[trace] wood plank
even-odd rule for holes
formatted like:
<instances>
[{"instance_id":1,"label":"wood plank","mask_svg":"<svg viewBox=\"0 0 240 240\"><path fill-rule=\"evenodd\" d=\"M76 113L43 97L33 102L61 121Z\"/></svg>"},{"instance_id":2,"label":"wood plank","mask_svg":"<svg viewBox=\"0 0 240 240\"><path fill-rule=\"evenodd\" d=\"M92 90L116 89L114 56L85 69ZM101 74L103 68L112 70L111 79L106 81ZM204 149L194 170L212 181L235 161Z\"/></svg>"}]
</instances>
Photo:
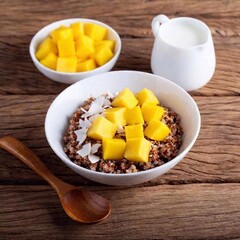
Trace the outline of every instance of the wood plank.
<instances>
[{"instance_id":1,"label":"wood plank","mask_svg":"<svg viewBox=\"0 0 240 240\"><path fill-rule=\"evenodd\" d=\"M87 188L104 196L110 200L112 205L112 212L109 218L101 223L89 225L85 225L74 222L66 216L61 207L56 195L50 187L46 186L0 186L0 200L1 204L0 213L0 230L2 239L12 239L13 236L17 236L22 239L37 239L52 236L56 239L75 239L80 237L82 239L130 239L173 239L231 239L240 237L240 227L239 223L240 213L239 205L240 191L240 184L189 184L191 185L170 186L166 185L162 186L127 188L117 188L102 186Z\"/></svg>"},{"instance_id":2,"label":"wood plank","mask_svg":"<svg viewBox=\"0 0 240 240\"><path fill-rule=\"evenodd\" d=\"M233 0L222 1L214 0L215 1L209 0L204 1L190 0L178 1L180 0L164 1L141 1L141 4L136 0L129 1L128 4L124 4L120 1L116 0L111 1L99 0L97 9L95 6L95 1L92 0L88 1L67 0L61 1L63 7L59 7L59 2L52 2L50 6L39 1L28 1L27 5L25 0L12 0L11 4L6 0L0 2L0 20L2 23L2 30L0 34L3 36L6 34L16 34L16 31L22 35L24 35L30 31L38 29L49 23L57 20L75 17L90 18L94 18L116 26L120 25L125 28L127 24L136 27L147 26L149 29L149 24L153 17L161 13L167 15L171 18L175 16L188 16L207 20L210 18L215 19L215 21L221 20L232 19L239 22L240 10L240 2ZM239 24L234 27L239 29ZM18 19L16 20L16 15Z\"/></svg>"},{"instance_id":3,"label":"wood plank","mask_svg":"<svg viewBox=\"0 0 240 240\"><path fill-rule=\"evenodd\" d=\"M236 1L207 1L201 2L194 0L180 1L176 0L169 3L165 1L145 1L138 5L136 0L132 1L128 4L121 4L116 0L109 2L103 0L99 1L100 8L93 8L94 1L80 2L75 0L67 1L64 9L59 8L55 11L52 11L48 4L45 5L38 1L29 1L27 5L20 1L14 0L10 6L9 1L1 1L0 6L0 20L2 28L0 34L1 38L0 45L0 66L1 70L0 75L1 80L0 85L0 94L56 94L63 90L67 85L57 83L47 79L36 69L31 60L28 51L28 45L33 35L42 27L50 22L63 18L75 17L77 9L81 8L81 17L91 18L92 16L109 24L115 28L121 36L123 41L123 49L119 60L114 70L135 70L151 72L150 65L151 50L153 45L153 37L150 26L152 18L161 11L170 17L181 16L187 16L196 17L204 21L210 26L216 47L217 63L217 67L216 72L211 82L205 87L198 91L191 93L194 95L240 95L240 83L238 80L240 76L237 66L239 65L240 43L239 33L240 31L240 2ZM200 9L204 9L200 15L198 11L192 11L196 7ZM52 3L52 8L55 8L56 3ZM32 13L36 14L35 18L32 18ZM128 14L134 9L134 14ZM52 14L45 14L49 12L50 10Z\"/></svg>"},{"instance_id":4,"label":"wood plank","mask_svg":"<svg viewBox=\"0 0 240 240\"><path fill-rule=\"evenodd\" d=\"M239 152L240 138L240 129L239 125L240 113L240 101L239 97L208 97L196 96L195 99L199 106L202 118L202 125L199 137L191 151L184 160L173 169L166 174L146 184L148 185L163 184L175 184L199 182L240 182L240 156ZM30 147L46 164L54 173L66 181L84 184L95 184L80 177L65 166L54 154L47 143L44 132L44 122L47 109L54 97L45 95L29 96L0 96L0 117L1 121L0 130L0 136L9 135L17 137ZM44 182L38 176L20 162L1 149L0 151L0 182L6 184L13 183L18 184L22 183L29 184L39 184ZM9 117L11 117L11 123L9 123Z\"/></svg>"},{"instance_id":5,"label":"wood plank","mask_svg":"<svg viewBox=\"0 0 240 240\"><path fill-rule=\"evenodd\" d=\"M1 67L0 77L2 80L0 83L0 95L13 94L57 94L67 87L68 85L55 82L48 79L39 72L32 63L28 53L28 39L22 40L16 48L15 44L15 40L9 41L4 37L4 41L0 42L0 69ZM206 86L199 90L191 93L193 95L203 95L205 96L240 95L240 73L237 67L240 63L239 57L240 53L240 37L234 44L230 45L227 43L216 44L216 49L217 65L215 73L211 81ZM153 39L147 38L138 40L131 38L125 39L124 37L122 51L119 59L113 70L136 70L140 71L151 72L150 63L151 55L151 51L153 44ZM15 65L15 68L10 68L10 63ZM9 54L6 56L5 52Z\"/></svg>"}]
</instances>

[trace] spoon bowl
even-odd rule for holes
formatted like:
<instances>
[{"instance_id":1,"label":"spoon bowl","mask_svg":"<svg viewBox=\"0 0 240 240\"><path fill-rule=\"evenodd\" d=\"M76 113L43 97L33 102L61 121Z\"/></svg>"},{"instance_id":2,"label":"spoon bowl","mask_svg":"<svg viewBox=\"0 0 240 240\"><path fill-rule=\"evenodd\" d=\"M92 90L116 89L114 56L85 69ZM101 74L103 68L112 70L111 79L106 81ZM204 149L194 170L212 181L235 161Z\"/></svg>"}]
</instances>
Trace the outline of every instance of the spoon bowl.
<instances>
[{"instance_id":1,"label":"spoon bowl","mask_svg":"<svg viewBox=\"0 0 240 240\"><path fill-rule=\"evenodd\" d=\"M21 142L15 138L8 136L0 138L0 147L7 151L23 162L27 165L44 179L54 188L58 195L60 199L63 208L68 216L74 220L79 222L86 223L93 223L101 221L106 218L110 215L111 207L109 201L101 196L95 193L80 188L76 186L71 185L62 181L51 173L50 171L36 155L25 145Z\"/></svg>"}]
</instances>

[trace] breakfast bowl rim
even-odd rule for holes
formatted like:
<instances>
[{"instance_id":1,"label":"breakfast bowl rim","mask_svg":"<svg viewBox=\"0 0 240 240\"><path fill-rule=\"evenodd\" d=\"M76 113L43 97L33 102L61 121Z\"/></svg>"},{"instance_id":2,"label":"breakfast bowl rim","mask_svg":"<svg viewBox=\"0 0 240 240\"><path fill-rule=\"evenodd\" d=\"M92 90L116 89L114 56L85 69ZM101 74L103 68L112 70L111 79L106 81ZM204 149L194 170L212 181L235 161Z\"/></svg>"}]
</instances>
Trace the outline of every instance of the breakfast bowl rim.
<instances>
[{"instance_id":1,"label":"breakfast bowl rim","mask_svg":"<svg viewBox=\"0 0 240 240\"><path fill-rule=\"evenodd\" d=\"M92 78L96 77L96 75L89 77L75 83L71 85L66 88L54 99L49 107L45 118L45 122L44 126L45 130L45 133L48 143L56 155L70 168L80 170L76 172L81 175L82 174L78 172L84 172L87 174L101 176L105 176L109 177L110 176L114 178L118 177L123 178L127 176L139 176L144 175L147 173L151 174L153 172L172 164L173 161L177 163L182 160L185 156L190 150L198 137L200 131L201 125L201 118L199 109L196 103L189 93L182 88L176 84L165 78L149 73L140 71L128 70L117 70L119 71L114 71L102 73L97 75L97 76L102 77L100 76L105 74L124 73L130 73L143 74L151 77L153 76L157 78L167 82L171 85L175 87L184 94L185 94L192 103L196 114L196 130L192 139L191 140L190 144L186 146L184 150L174 158L168 162L154 168L142 171L130 173L111 173L99 172L88 169L78 165L73 162L69 157L59 153L55 146L49 139L50 138L48 134L47 127L48 118L52 108L53 108L56 101L63 95L65 91L69 90L69 88L74 88L76 84L82 84L83 81L87 81Z\"/></svg>"}]
</instances>

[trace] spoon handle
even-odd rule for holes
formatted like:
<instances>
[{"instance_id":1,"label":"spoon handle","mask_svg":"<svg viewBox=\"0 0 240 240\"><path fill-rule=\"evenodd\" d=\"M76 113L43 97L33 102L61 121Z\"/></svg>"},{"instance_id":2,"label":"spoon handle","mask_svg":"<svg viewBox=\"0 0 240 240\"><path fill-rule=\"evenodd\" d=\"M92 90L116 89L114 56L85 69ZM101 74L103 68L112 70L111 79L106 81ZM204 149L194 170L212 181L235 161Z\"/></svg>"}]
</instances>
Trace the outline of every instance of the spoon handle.
<instances>
[{"instance_id":1,"label":"spoon handle","mask_svg":"<svg viewBox=\"0 0 240 240\"><path fill-rule=\"evenodd\" d=\"M63 186L68 187L71 186L62 181L55 176L53 174L37 156L25 145L21 142L15 138L10 136L7 136L0 138L0 147L2 148L13 155L27 165L44 179L58 192L59 192L59 187L65 185Z\"/></svg>"}]
</instances>

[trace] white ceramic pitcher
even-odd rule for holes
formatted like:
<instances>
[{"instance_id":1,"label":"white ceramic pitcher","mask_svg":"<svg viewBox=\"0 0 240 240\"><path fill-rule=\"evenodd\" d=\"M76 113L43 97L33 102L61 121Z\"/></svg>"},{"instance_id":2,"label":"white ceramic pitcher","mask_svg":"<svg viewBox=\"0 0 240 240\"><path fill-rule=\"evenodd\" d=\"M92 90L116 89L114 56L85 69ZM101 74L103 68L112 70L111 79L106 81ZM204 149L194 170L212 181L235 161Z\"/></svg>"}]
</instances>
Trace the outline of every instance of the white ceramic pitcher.
<instances>
[{"instance_id":1,"label":"white ceramic pitcher","mask_svg":"<svg viewBox=\"0 0 240 240\"><path fill-rule=\"evenodd\" d=\"M152 72L155 74L168 79L176 83L187 91L190 91L198 89L205 85L212 77L214 73L216 64L215 54L213 42L210 30L206 24L197 19L186 17L182 17L170 19L164 15L157 15L152 21L152 30L155 38L154 45L152 50L151 63Z\"/></svg>"}]
</instances>

